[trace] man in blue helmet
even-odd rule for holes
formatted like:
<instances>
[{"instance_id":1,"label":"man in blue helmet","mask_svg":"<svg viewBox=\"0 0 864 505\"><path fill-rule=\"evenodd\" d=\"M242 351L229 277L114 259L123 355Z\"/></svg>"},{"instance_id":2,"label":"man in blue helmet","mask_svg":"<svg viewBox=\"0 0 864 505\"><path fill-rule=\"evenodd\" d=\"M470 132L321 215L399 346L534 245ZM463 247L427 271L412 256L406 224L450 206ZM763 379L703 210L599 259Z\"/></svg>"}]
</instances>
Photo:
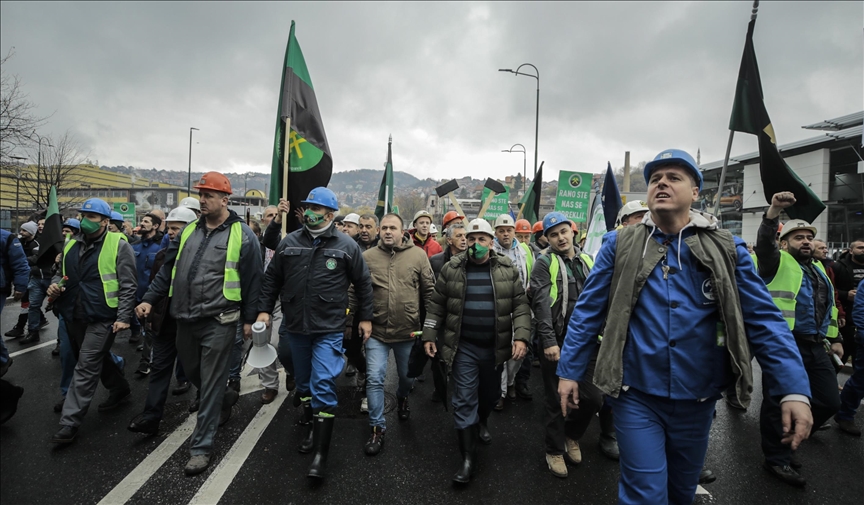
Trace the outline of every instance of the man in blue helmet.
<instances>
[{"instance_id":1,"label":"man in blue helmet","mask_svg":"<svg viewBox=\"0 0 864 505\"><path fill-rule=\"evenodd\" d=\"M307 430L299 449L302 454L316 451L307 475L311 478L323 479L326 465L338 401L335 380L343 368L342 347L350 285L354 286L360 337L366 339L372 334L372 286L370 274L357 243L347 235L338 231L332 223L338 207L336 195L327 188L319 187L312 190L304 201L303 228L290 233L279 244L265 274L258 319L269 324L277 299L281 298L284 325L287 331L280 335L280 347L286 338L290 346L296 381L295 405L303 407L302 423Z\"/></svg>"},{"instance_id":2,"label":"man in blue helmet","mask_svg":"<svg viewBox=\"0 0 864 505\"><path fill-rule=\"evenodd\" d=\"M810 388L800 355L796 351L792 335L755 270L744 241L719 227L715 217L690 210L702 187L702 175L692 157L684 151L669 148L645 166L649 212L642 222L607 234L570 319L557 370L562 413L579 406L579 386L598 343L596 337L606 321L593 379L594 384L612 399L620 458L619 504L692 503L704 461L715 404L727 386L733 383L743 404L748 403L752 388L751 349L759 361L767 394L776 397L781 406L784 431L783 442L795 448L808 436L813 423L809 405Z\"/></svg>"},{"instance_id":3,"label":"man in blue helmet","mask_svg":"<svg viewBox=\"0 0 864 505\"><path fill-rule=\"evenodd\" d=\"M55 305L63 317L73 350L78 359L62 410L61 428L54 436L52 442L59 444L69 444L76 438L79 428L92 400L100 378L110 392L108 400L99 405L99 411L113 410L130 396L131 391L120 367L110 354L110 348L118 331L129 328L134 307L137 284L134 255L131 247L121 235L107 230L111 212L107 203L99 199L89 199L81 207L81 233L65 243L59 275L54 277L48 289L48 296L55 299Z\"/></svg>"}]
</instances>

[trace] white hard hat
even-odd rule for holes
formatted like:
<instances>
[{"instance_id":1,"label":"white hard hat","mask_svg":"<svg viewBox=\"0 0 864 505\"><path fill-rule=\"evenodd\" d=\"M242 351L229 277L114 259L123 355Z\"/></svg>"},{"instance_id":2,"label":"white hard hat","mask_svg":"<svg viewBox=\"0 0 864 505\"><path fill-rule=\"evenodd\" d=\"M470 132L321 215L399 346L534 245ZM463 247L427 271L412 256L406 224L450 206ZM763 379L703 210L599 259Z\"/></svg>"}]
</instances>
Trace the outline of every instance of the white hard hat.
<instances>
[{"instance_id":1,"label":"white hard hat","mask_svg":"<svg viewBox=\"0 0 864 505\"><path fill-rule=\"evenodd\" d=\"M180 206L188 208L193 209L200 212L200 205L199 200L193 197L185 197L180 202Z\"/></svg>"},{"instance_id":2,"label":"white hard hat","mask_svg":"<svg viewBox=\"0 0 864 505\"><path fill-rule=\"evenodd\" d=\"M504 227L515 227L515 223L512 217L508 214L502 214L497 217L495 224L495 228Z\"/></svg>"},{"instance_id":3,"label":"white hard hat","mask_svg":"<svg viewBox=\"0 0 864 505\"><path fill-rule=\"evenodd\" d=\"M344 223L353 223L359 226L359 221L360 217L359 214L355 213L349 213L344 217L343 222Z\"/></svg>"},{"instance_id":4,"label":"white hard hat","mask_svg":"<svg viewBox=\"0 0 864 505\"><path fill-rule=\"evenodd\" d=\"M494 238L494 233L490 224L486 220L478 218L471 221L468 225L466 229L467 236L473 233L484 233Z\"/></svg>"},{"instance_id":5,"label":"white hard hat","mask_svg":"<svg viewBox=\"0 0 864 505\"><path fill-rule=\"evenodd\" d=\"M438 232L437 226L433 223L430 226L429 232L432 234L437 234Z\"/></svg>"},{"instance_id":6,"label":"white hard hat","mask_svg":"<svg viewBox=\"0 0 864 505\"><path fill-rule=\"evenodd\" d=\"M171 211L170 212L164 221L169 222L180 222L189 223L197 219L196 213L189 208L183 206L179 206Z\"/></svg>"},{"instance_id":7,"label":"white hard hat","mask_svg":"<svg viewBox=\"0 0 864 505\"><path fill-rule=\"evenodd\" d=\"M817 229L808 222L800 219L792 219L783 224L783 229L779 233L779 240L783 240L788 235L795 231L802 230L810 231L815 236L817 233Z\"/></svg>"},{"instance_id":8,"label":"white hard hat","mask_svg":"<svg viewBox=\"0 0 864 505\"><path fill-rule=\"evenodd\" d=\"M430 219L430 221L432 220L432 216L431 215L428 211L424 210L421 209L416 212L412 221L412 226L415 224L418 219L422 217L426 217Z\"/></svg>"},{"instance_id":9,"label":"white hard hat","mask_svg":"<svg viewBox=\"0 0 864 505\"><path fill-rule=\"evenodd\" d=\"M646 202L639 200L635 200L627 203L619 210L617 218L619 222L625 218L635 213L641 212L645 212L649 210Z\"/></svg>"}]
</instances>

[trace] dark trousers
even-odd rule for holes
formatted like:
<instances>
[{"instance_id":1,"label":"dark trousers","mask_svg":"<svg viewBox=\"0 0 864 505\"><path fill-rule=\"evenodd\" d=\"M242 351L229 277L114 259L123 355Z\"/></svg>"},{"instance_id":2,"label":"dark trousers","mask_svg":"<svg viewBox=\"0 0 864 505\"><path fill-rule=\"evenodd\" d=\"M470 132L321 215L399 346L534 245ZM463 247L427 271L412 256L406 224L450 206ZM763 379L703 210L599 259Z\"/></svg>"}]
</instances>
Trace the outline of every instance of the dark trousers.
<instances>
[{"instance_id":1,"label":"dark trousers","mask_svg":"<svg viewBox=\"0 0 864 505\"><path fill-rule=\"evenodd\" d=\"M856 353L861 349L858 349L859 345L856 341L856 327L855 327L851 317L851 310L847 312L847 317L845 326L839 329L843 341L844 353L841 359L842 359L845 364L847 360L851 358L851 362L854 368L856 366L855 359Z\"/></svg>"},{"instance_id":2,"label":"dark trousers","mask_svg":"<svg viewBox=\"0 0 864 505\"><path fill-rule=\"evenodd\" d=\"M485 422L500 397L500 385L502 366L496 367L495 358L495 349L491 347L480 347L465 341L461 341L452 363L452 377L454 385L452 399L455 425L456 429L464 429L481 422Z\"/></svg>"},{"instance_id":3,"label":"dark trousers","mask_svg":"<svg viewBox=\"0 0 864 505\"><path fill-rule=\"evenodd\" d=\"M344 339L343 344L345 351L345 355L349 364L353 365L360 373L366 374L366 360L362 353L363 344L363 340L358 331L352 331L350 338Z\"/></svg>"},{"instance_id":4,"label":"dark trousers","mask_svg":"<svg viewBox=\"0 0 864 505\"><path fill-rule=\"evenodd\" d=\"M796 341L809 381L811 392L810 402L813 419L813 430L817 429L840 409L840 399L835 371L823 344L798 340ZM766 382L763 377L763 400L760 413L760 427L763 453L767 462L774 466L788 466L791 456L791 447L780 442L783 435L780 402L782 396L770 397L766 387Z\"/></svg>"},{"instance_id":5,"label":"dark trousers","mask_svg":"<svg viewBox=\"0 0 864 505\"><path fill-rule=\"evenodd\" d=\"M527 385L530 379L532 364L535 356L533 343L535 339L534 331L532 328L531 343L526 348L526 353L525 357L522 361L519 369L516 374L515 383L518 384Z\"/></svg>"},{"instance_id":6,"label":"dark trousers","mask_svg":"<svg viewBox=\"0 0 864 505\"><path fill-rule=\"evenodd\" d=\"M853 420L864 396L864 354L858 352L853 363L854 371L852 375L845 384L843 390L840 394L842 405L836 416L835 420ZM857 342L859 346L864 346L864 331L859 331L857 335Z\"/></svg>"},{"instance_id":7,"label":"dark trousers","mask_svg":"<svg viewBox=\"0 0 864 505\"><path fill-rule=\"evenodd\" d=\"M176 321L171 317L166 315L158 334L153 335L153 348L151 370L149 375L148 390L143 416L147 420L161 420L162 418L177 354L176 341L177 332ZM179 361L177 361L177 380L186 380Z\"/></svg>"},{"instance_id":8,"label":"dark trousers","mask_svg":"<svg viewBox=\"0 0 864 505\"><path fill-rule=\"evenodd\" d=\"M593 378L597 355L596 350L590 361L583 380L578 383L580 400L578 409L573 409L566 417L562 414L558 389L557 362L549 361L544 354L540 353L541 370L544 386L545 408L545 442L547 454L560 455L565 453L565 437L577 441L581 439L594 416L599 410L603 404L604 395L593 383Z\"/></svg>"}]
</instances>

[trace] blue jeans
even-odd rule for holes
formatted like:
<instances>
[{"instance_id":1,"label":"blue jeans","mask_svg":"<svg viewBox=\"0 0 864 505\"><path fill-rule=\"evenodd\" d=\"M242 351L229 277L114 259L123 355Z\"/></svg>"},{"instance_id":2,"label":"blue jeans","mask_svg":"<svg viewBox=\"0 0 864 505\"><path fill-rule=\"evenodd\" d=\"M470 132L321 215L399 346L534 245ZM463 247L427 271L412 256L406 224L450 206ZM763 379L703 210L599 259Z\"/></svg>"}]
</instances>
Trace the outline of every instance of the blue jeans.
<instances>
[{"instance_id":1,"label":"blue jeans","mask_svg":"<svg viewBox=\"0 0 864 505\"><path fill-rule=\"evenodd\" d=\"M370 426L386 428L386 422L384 416L384 383L390 351L392 349L394 354L399 380L397 392L397 398L407 397L415 380L407 377L409 358L414 341L409 341L394 343L385 343L373 338L369 338L366 343L366 361L367 369L366 388L370 422Z\"/></svg>"},{"instance_id":2,"label":"blue jeans","mask_svg":"<svg viewBox=\"0 0 864 505\"><path fill-rule=\"evenodd\" d=\"M0 364L5 364L9 359L9 354L4 342L3 341L2 337L0 337ZM2 314L3 307L5 306L5 299L0 299L0 314Z\"/></svg>"},{"instance_id":3,"label":"blue jeans","mask_svg":"<svg viewBox=\"0 0 864 505\"><path fill-rule=\"evenodd\" d=\"M233 346L231 351L229 380L241 380L241 373L243 358L243 351L244 343L242 329L242 323L238 323Z\"/></svg>"},{"instance_id":4,"label":"blue jeans","mask_svg":"<svg viewBox=\"0 0 864 505\"><path fill-rule=\"evenodd\" d=\"M854 357L854 371L852 375L845 384L842 392L840 393L841 405L840 409L835 416L835 420L853 420L864 396L864 328L858 328L855 340L858 350Z\"/></svg>"},{"instance_id":5,"label":"blue jeans","mask_svg":"<svg viewBox=\"0 0 864 505\"><path fill-rule=\"evenodd\" d=\"M341 372L344 366L342 342L344 337L342 332L317 335L310 335L287 332L286 335L289 342L295 374L295 378L297 390L296 394L303 398L311 395L311 403L314 413L324 412L332 415L338 403L335 380Z\"/></svg>"},{"instance_id":6,"label":"blue jeans","mask_svg":"<svg viewBox=\"0 0 864 505\"><path fill-rule=\"evenodd\" d=\"M44 316L41 309L43 303L46 296L47 289L50 284L50 278L46 279L31 277L28 284L28 294L30 302L28 317L28 332L35 333L39 331L39 327Z\"/></svg>"},{"instance_id":7,"label":"blue jeans","mask_svg":"<svg viewBox=\"0 0 864 505\"><path fill-rule=\"evenodd\" d=\"M617 399L612 399L615 425L620 455L619 504L663 503L689 505L693 503L700 474L708 447L708 438L716 402L715 398L700 402L695 400L676 400L650 395L631 388L626 391L622 391Z\"/></svg>"},{"instance_id":8,"label":"blue jeans","mask_svg":"<svg viewBox=\"0 0 864 505\"><path fill-rule=\"evenodd\" d=\"M453 387L452 402L455 428L459 430L468 428L476 423L485 423L494 406L500 397L500 382L503 365L496 367L495 358L495 349L491 347L480 347L466 341L460 341L451 369Z\"/></svg>"}]
</instances>

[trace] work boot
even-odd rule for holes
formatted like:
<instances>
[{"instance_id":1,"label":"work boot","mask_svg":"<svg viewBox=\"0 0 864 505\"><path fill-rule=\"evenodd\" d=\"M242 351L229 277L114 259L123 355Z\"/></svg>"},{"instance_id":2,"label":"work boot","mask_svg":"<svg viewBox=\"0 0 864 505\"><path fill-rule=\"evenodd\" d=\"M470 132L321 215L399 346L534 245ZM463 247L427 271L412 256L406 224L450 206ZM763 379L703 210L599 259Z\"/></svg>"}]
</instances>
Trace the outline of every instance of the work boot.
<instances>
[{"instance_id":1,"label":"work boot","mask_svg":"<svg viewBox=\"0 0 864 505\"><path fill-rule=\"evenodd\" d=\"M517 383L515 387L515 392L518 397L526 401L533 401L533 395L528 387L526 383Z\"/></svg>"},{"instance_id":2,"label":"work boot","mask_svg":"<svg viewBox=\"0 0 864 505\"><path fill-rule=\"evenodd\" d=\"M296 382L292 374L288 373L286 373L286 390L289 392L293 391L296 387Z\"/></svg>"},{"instance_id":3,"label":"work boot","mask_svg":"<svg viewBox=\"0 0 864 505\"><path fill-rule=\"evenodd\" d=\"M703 467L699 475L699 479L698 484L708 484L716 481L716 475L709 469Z\"/></svg>"},{"instance_id":4,"label":"work boot","mask_svg":"<svg viewBox=\"0 0 864 505\"><path fill-rule=\"evenodd\" d=\"M60 344L59 337L56 342L56 344L53 350L52 351L52 356L58 356L60 353Z\"/></svg>"},{"instance_id":5,"label":"work boot","mask_svg":"<svg viewBox=\"0 0 864 505\"><path fill-rule=\"evenodd\" d=\"M379 454L384 444L386 429L378 426L372 426L372 433L364 448L365 455L373 456Z\"/></svg>"},{"instance_id":6,"label":"work boot","mask_svg":"<svg viewBox=\"0 0 864 505\"><path fill-rule=\"evenodd\" d=\"M111 390L108 399L98 405L98 412L104 412L116 409L131 397L131 391L129 387L128 387Z\"/></svg>"},{"instance_id":7,"label":"work boot","mask_svg":"<svg viewBox=\"0 0 864 505\"><path fill-rule=\"evenodd\" d=\"M239 393L231 388L226 388L223 399L220 415L220 420L218 426L222 426L228 422L232 415L232 409L239 399Z\"/></svg>"},{"instance_id":8,"label":"work boot","mask_svg":"<svg viewBox=\"0 0 864 505\"><path fill-rule=\"evenodd\" d=\"M509 399L513 400L516 398L516 394L515 385L508 385L506 395Z\"/></svg>"},{"instance_id":9,"label":"work boot","mask_svg":"<svg viewBox=\"0 0 864 505\"><path fill-rule=\"evenodd\" d=\"M64 426L52 437L52 442L56 444L68 444L73 442L77 436L79 428L71 426Z\"/></svg>"},{"instance_id":10,"label":"work boot","mask_svg":"<svg viewBox=\"0 0 864 505\"><path fill-rule=\"evenodd\" d=\"M478 439L485 445L489 445L492 443L492 439L491 434L488 429L487 420L481 420L478 426Z\"/></svg>"},{"instance_id":11,"label":"work boot","mask_svg":"<svg viewBox=\"0 0 864 505\"><path fill-rule=\"evenodd\" d=\"M7 331L4 335L12 339L18 338L24 336L27 325L28 317L28 313L19 314L18 320L15 326L11 330Z\"/></svg>"},{"instance_id":12,"label":"work boot","mask_svg":"<svg viewBox=\"0 0 864 505\"><path fill-rule=\"evenodd\" d=\"M208 467L210 463L210 454L193 455L188 461L184 469L184 473L188 476L191 476L199 474L205 471Z\"/></svg>"},{"instance_id":13,"label":"work boot","mask_svg":"<svg viewBox=\"0 0 864 505\"><path fill-rule=\"evenodd\" d=\"M346 377L352 377L356 375L357 371L356 367L350 363L348 363L346 367L345 374Z\"/></svg>"},{"instance_id":14,"label":"work boot","mask_svg":"<svg viewBox=\"0 0 864 505\"><path fill-rule=\"evenodd\" d=\"M573 440L568 437L565 437L565 452L564 457L565 461L573 465L577 465L581 464L582 460L582 455L580 446L578 441Z\"/></svg>"},{"instance_id":15,"label":"work boot","mask_svg":"<svg viewBox=\"0 0 864 505\"><path fill-rule=\"evenodd\" d=\"M27 345L39 342L40 340L40 335L37 329L36 331L29 332L27 336L20 341L20 345Z\"/></svg>"},{"instance_id":16,"label":"work boot","mask_svg":"<svg viewBox=\"0 0 864 505\"><path fill-rule=\"evenodd\" d=\"M493 409L494 410L498 412L503 411L504 407L504 397L500 397Z\"/></svg>"},{"instance_id":17,"label":"work boot","mask_svg":"<svg viewBox=\"0 0 864 505\"><path fill-rule=\"evenodd\" d=\"M397 401L398 407L397 407L399 419L403 421L410 419L410 411L408 403L408 397L398 398Z\"/></svg>"},{"instance_id":18,"label":"work boot","mask_svg":"<svg viewBox=\"0 0 864 505\"><path fill-rule=\"evenodd\" d=\"M568 476L568 472L564 456L562 455L555 455L547 453L545 457L547 465L552 474L560 478L565 478Z\"/></svg>"},{"instance_id":19,"label":"work boot","mask_svg":"<svg viewBox=\"0 0 864 505\"><path fill-rule=\"evenodd\" d=\"M835 421L839 429L844 432L850 435L860 437L862 433L860 429L855 425L854 421L850 420L840 420L835 417Z\"/></svg>"},{"instance_id":20,"label":"work boot","mask_svg":"<svg viewBox=\"0 0 864 505\"><path fill-rule=\"evenodd\" d=\"M804 487L806 484L806 480L792 468L788 465L784 466L774 466L769 463L770 462L764 461L763 466L769 473L785 483L797 487Z\"/></svg>"},{"instance_id":21,"label":"work boot","mask_svg":"<svg viewBox=\"0 0 864 505\"><path fill-rule=\"evenodd\" d=\"M606 409L602 409L598 414L600 425L600 429L601 433L599 442L600 448L604 455L613 460L619 460L619 450L617 442L617 437L614 426L614 422L613 411Z\"/></svg>"},{"instance_id":22,"label":"work boot","mask_svg":"<svg viewBox=\"0 0 864 505\"><path fill-rule=\"evenodd\" d=\"M150 435L154 435L158 432L160 421L159 419L145 418L144 414L140 414L131 420L130 424L127 427L128 431Z\"/></svg>"},{"instance_id":23,"label":"work boot","mask_svg":"<svg viewBox=\"0 0 864 505\"><path fill-rule=\"evenodd\" d=\"M313 448L313 412L310 399L301 402L302 410L302 416L299 424L303 426L304 434L298 449L299 453L307 454L311 452Z\"/></svg>"},{"instance_id":24,"label":"work boot","mask_svg":"<svg viewBox=\"0 0 864 505\"><path fill-rule=\"evenodd\" d=\"M476 472L476 441L478 437L478 425L476 424L464 429L456 430L461 454L463 459L458 470L453 479L453 484L467 484Z\"/></svg>"},{"instance_id":25,"label":"work boot","mask_svg":"<svg viewBox=\"0 0 864 505\"><path fill-rule=\"evenodd\" d=\"M318 479L324 479L326 470L326 464L330 446L335 419L332 415L321 413L313 418L313 444L315 452L312 462L308 470L307 477Z\"/></svg>"}]
</instances>

